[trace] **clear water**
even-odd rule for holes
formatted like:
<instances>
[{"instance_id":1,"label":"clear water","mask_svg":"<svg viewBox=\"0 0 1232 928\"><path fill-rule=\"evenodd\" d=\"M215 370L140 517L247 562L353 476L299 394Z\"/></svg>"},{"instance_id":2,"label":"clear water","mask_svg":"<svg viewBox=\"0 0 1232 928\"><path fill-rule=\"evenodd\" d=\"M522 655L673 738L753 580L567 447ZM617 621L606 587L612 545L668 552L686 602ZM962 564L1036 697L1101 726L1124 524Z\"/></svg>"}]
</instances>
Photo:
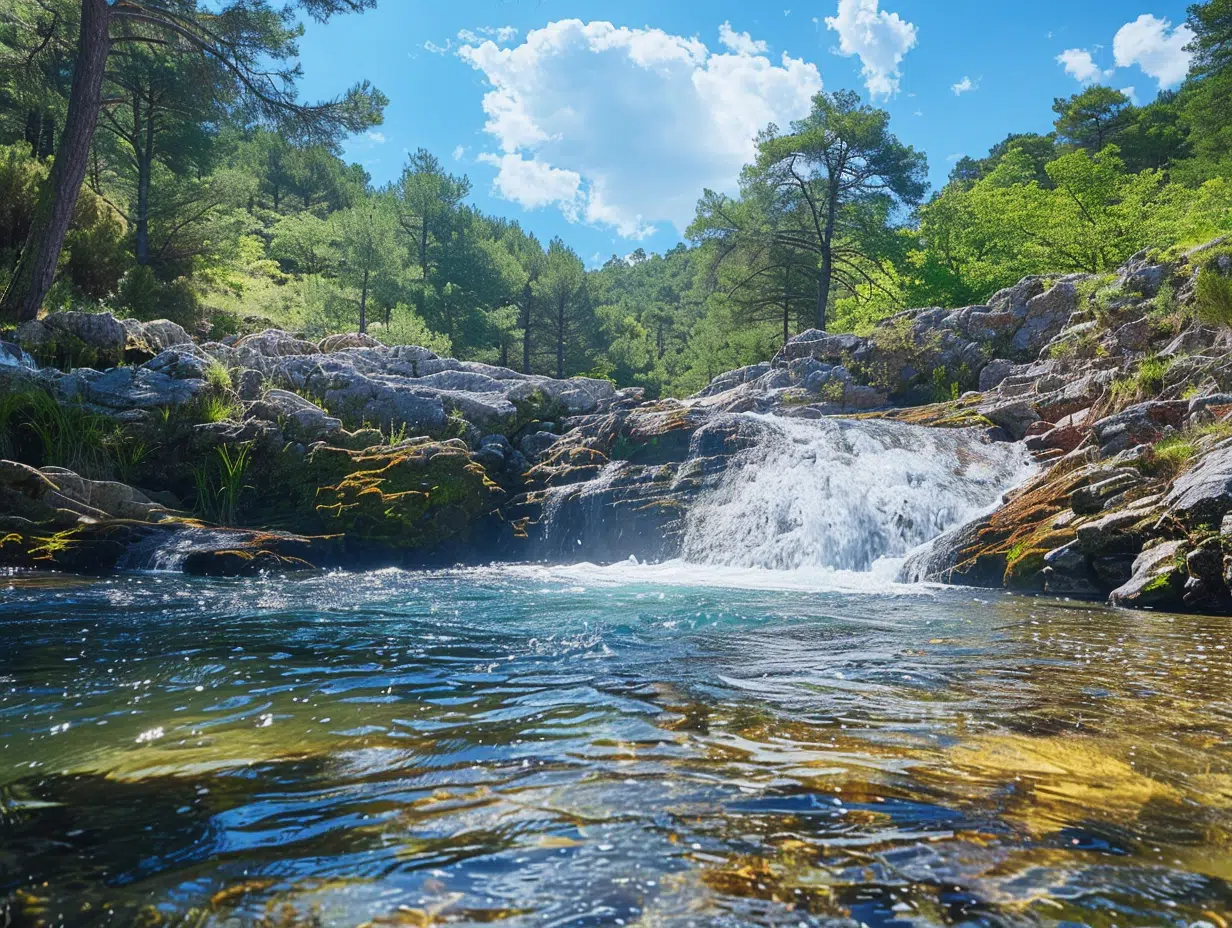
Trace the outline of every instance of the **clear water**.
<instances>
[{"instance_id":1,"label":"clear water","mask_svg":"<svg viewBox=\"0 0 1232 928\"><path fill-rule=\"evenodd\" d=\"M0 925L498 925L964 925L1227 926L1232 899L1232 687L1230 619L1119 612L1080 604L962 590L897 587L875 576L627 565L610 568L502 568L427 574L384 572L231 582L148 575L93 581L33 576L0 577L0 898L7 899Z\"/></svg>"}]
</instances>

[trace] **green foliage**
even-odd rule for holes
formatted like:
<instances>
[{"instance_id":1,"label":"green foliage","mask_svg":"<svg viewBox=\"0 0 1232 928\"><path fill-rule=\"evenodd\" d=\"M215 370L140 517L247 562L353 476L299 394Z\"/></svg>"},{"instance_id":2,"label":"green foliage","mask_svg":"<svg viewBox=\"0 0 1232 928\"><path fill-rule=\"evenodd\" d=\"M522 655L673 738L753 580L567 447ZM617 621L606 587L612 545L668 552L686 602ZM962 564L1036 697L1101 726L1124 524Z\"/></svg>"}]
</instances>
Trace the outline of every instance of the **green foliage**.
<instances>
[{"instance_id":1,"label":"green foliage","mask_svg":"<svg viewBox=\"0 0 1232 928\"><path fill-rule=\"evenodd\" d=\"M131 470L144 455L144 448L137 449L132 438L111 419L87 409L79 402L62 402L41 388L8 390L0 399L0 453L13 454L23 448L27 453L21 457L36 460L38 465L63 467L90 479L112 479Z\"/></svg>"},{"instance_id":2,"label":"green foliage","mask_svg":"<svg viewBox=\"0 0 1232 928\"><path fill-rule=\"evenodd\" d=\"M238 416L240 409L227 396L213 393L200 395L194 406L192 417L202 423L214 423L228 421Z\"/></svg>"},{"instance_id":3,"label":"green foliage","mask_svg":"<svg viewBox=\"0 0 1232 928\"><path fill-rule=\"evenodd\" d=\"M204 379L208 386L216 393L222 395L229 393L233 386L231 372L216 359L212 359L205 368Z\"/></svg>"},{"instance_id":4,"label":"green foliage","mask_svg":"<svg viewBox=\"0 0 1232 928\"><path fill-rule=\"evenodd\" d=\"M1223 275L1211 264L1199 269L1195 284L1194 309L1199 318L1207 322L1225 326L1232 326L1232 277Z\"/></svg>"},{"instance_id":5,"label":"green foliage","mask_svg":"<svg viewBox=\"0 0 1232 928\"><path fill-rule=\"evenodd\" d=\"M192 467L196 494L196 512L209 521L228 526L236 525L244 491L252 488L245 483L251 462L251 443L244 443L236 446L218 445L215 457Z\"/></svg>"},{"instance_id":6,"label":"green foliage","mask_svg":"<svg viewBox=\"0 0 1232 928\"><path fill-rule=\"evenodd\" d=\"M1118 377L1110 386L1108 392L1108 402L1112 409L1121 409L1156 397L1164 388L1167 374L1172 362L1171 358L1148 357L1142 360L1131 374Z\"/></svg>"}]
</instances>

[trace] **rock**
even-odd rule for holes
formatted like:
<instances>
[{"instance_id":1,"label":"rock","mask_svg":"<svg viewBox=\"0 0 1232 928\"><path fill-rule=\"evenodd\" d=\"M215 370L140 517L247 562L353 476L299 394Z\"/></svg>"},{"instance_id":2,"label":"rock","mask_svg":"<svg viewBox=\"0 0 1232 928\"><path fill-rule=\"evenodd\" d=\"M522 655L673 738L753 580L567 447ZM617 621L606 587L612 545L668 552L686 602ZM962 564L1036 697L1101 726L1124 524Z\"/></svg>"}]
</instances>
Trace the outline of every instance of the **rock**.
<instances>
[{"instance_id":1,"label":"rock","mask_svg":"<svg viewBox=\"0 0 1232 928\"><path fill-rule=\"evenodd\" d=\"M1064 280L1046 291L1029 299L1026 304L1023 322L1011 341L1011 347L1023 357L1035 357L1064 327L1077 306L1077 291L1073 283Z\"/></svg>"},{"instance_id":2,"label":"rock","mask_svg":"<svg viewBox=\"0 0 1232 928\"><path fill-rule=\"evenodd\" d=\"M126 360L139 362L153 357L169 348L193 344L192 338L182 326L169 320L157 320L145 322L129 318L121 321L126 333L126 342L123 350Z\"/></svg>"},{"instance_id":3,"label":"rock","mask_svg":"<svg viewBox=\"0 0 1232 928\"><path fill-rule=\"evenodd\" d=\"M1088 558L1073 541L1047 552L1043 557L1044 565L1045 592L1054 594L1093 597L1099 596L1102 591L1092 572Z\"/></svg>"},{"instance_id":4,"label":"rock","mask_svg":"<svg viewBox=\"0 0 1232 928\"><path fill-rule=\"evenodd\" d=\"M1138 352L1147 351L1153 339L1156 327L1150 318L1145 315L1114 329L1113 336L1117 347L1124 351Z\"/></svg>"},{"instance_id":5,"label":"rock","mask_svg":"<svg viewBox=\"0 0 1232 928\"><path fill-rule=\"evenodd\" d=\"M1232 412L1232 393L1217 393L1196 397L1191 400L1188 407L1188 420L1190 424L1197 425L1208 423L1223 417Z\"/></svg>"},{"instance_id":6,"label":"rock","mask_svg":"<svg viewBox=\"0 0 1232 928\"><path fill-rule=\"evenodd\" d=\"M1036 277L1027 277L1016 284L995 293L988 301L989 309L995 312L1006 312L1011 314L1016 318L1024 318L1027 314L1029 301L1044 292L1044 282L1042 278Z\"/></svg>"},{"instance_id":7,"label":"rock","mask_svg":"<svg viewBox=\"0 0 1232 928\"><path fill-rule=\"evenodd\" d=\"M1008 402L996 402L977 407L978 413L996 425L1006 429L1015 440L1021 440L1030 426L1041 418L1031 402L1023 400L1015 400Z\"/></svg>"},{"instance_id":8,"label":"rock","mask_svg":"<svg viewBox=\"0 0 1232 928\"><path fill-rule=\"evenodd\" d=\"M1071 497L1071 508L1080 515L1089 515L1101 512L1108 500L1127 489L1140 485L1142 481L1139 476L1126 472L1122 472L1103 480L1076 489Z\"/></svg>"},{"instance_id":9,"label":"rock","mask_svg":"<svg viewBox=\"0 0 1232 928\"><path fill-rule=\"evenodd\" d=\"M144 368L114 368L103 373L86 369L73 372L59 381L58 388L66 399L79 398L88 403L118 411L139 410L150 410L162 407L183 405L196 399L206 388L205 381L196 379L178 379L161 372Z\"/></svg>"},{"instance_id":10,"label":"rock","mask_svg":"<svg viewBox=\"0 0 1232 928\"><path fill-rule=\"evenodd\" d=\"M265 376L261 371L248 369L240 371L237 375L233 375L233 380L236 392L240 399L249 402L259 399L264 391L265 385Z\"/></svg>"},{"instance_id":11,"label":"rock","mask_svg":"<svg viewBox=\"0 0 1232 928\"><path fill-rule=\"evenodd\" d=\"M295 337L281 330L269 329L262 332L246 336L238 340L234 346L237 351L246 349L259 355L273 358L297 355L308 355L320 353L316 344Z\"/></svg>"},{"instance_id":12,"label":"rock","mask_svg":"<svg viewBox=\"0 0 1232 928\"><path fill-rule=\"evenodd\" d=\"M1029 450L1036 451L1059 450L1065 453L1071 452L1079 446L1089 433L1089 430L1079 425L1058 425L1038 435L1027 438L1025 443Z\"/></svg>"},{"instance_id":13,"label":"rock","mask_svg":"<svg viewBox=\"0 0 1232 928\"><path fill-rule=\"evenodd\" d=\"M532 463L536 463L544 457L559 440L559 436L547 431L537 431L525 435L519 443L519 447L524 456Z\"/></svg>"},{"instance_id":14,"label":"rock","mask_svg":"<svg viewBox=\"0 0 1232 928\"><path fill-rule=\"evenodd\" d=\"M1002 383L1015 367L1014 362L1006 359L993 359L981 369L979 377L979 391L986 392L993 389Z\"/></svg>"},{"instance_id":15,"label":"rock","mask_svg":"<svg viewBox=\"0 0 1232 928\"><path fill-rule=\"evenodd\" d=\"M78 503L108 518L148 521L160 521L168 515L167 510L133 487L114 481L98 481L86 479L71 471L56 467L44 467L41 472L55 485L60 496Z\"/></svg>"},{"instance_id":16,"label":"rock","mask_svg":"<svg viewBox=\"0 0 1232 928\"><path fill-rule=\"evenodd\" d=\"M1168 510L1175 516L1189 524L1203 524L1218 525L1226 514L1232 511L1232 446L1224 445L1215 448L1179 477L1174 483L1164 502Z\"/></svg>"},{"instance_id":17,"label":"rock","mask_svg":"<svg viewBox=\"0 0 1232 928\"><path fill-rule=\"evenodd\" d=\"M1122 268L1117 283L1121 288L1148 298L1156 295L1170 273L1167 265L1147 263L1145 251L1132 256Z\"/></svg>"},{"instance_id":18,"label":"rock","mask_svg":"<svg viewBox=\"0 0 1232 928\"><path fill-rule=\"evenodd\" d=\"M1141 549L1145 536L1142 526L1150 514L1144 510L1129 509L1111 513L1077 527L1076 534L1078 547L1086 554L1093 556L1116 554L1135 554Z\"/></svg>"},{"instance_id":19,"label":"rock","mask_svg":"<svg viewBox=\"0 0 1232 928\"><path fill-rule=\"evenodd\" d=\"M195 551L187 555L182 562L181 571L186 575L208 577L248 577L271 572L292 572L315 569L307 560L287 556L262 548L256 550L232 549Z\"/></svg>"},{"instance_id":20,"label":"rock","mask_svg":"<svg viewBox=\"0 0 1232 928\"><path fill-rule=\"evenodd\" d=\"M358 549L377 547L393 550L433 550L450 540L464 537L479 517L490 509L500 491L486 476L483 467L471 459L465 444L458 440L436 442L425 439L413 439L399 445L359 453L318 445L310 454L305 467L320 485L314 506L327 531L344 531L349 546Z\"/></svg>"},{"instance_id":21,"label":"rock","mask_svg":"<svg viewBox=\"0 0 1232 928\"><path fill-rule=\"evenodd\" d=\"M1134 405L1121 412L1095 422L1093 428L1101 453L1106 456L1143 444L1153 444L1164 436L1164 429L1179 429L1184 425L1188 412L1189 403L1183 400L1171 401L1155 400Z\"/></svg>"},{"instance_id":22,"label":"rock","mask_svg":"<svg viewBox=\"0 0 1232 928\"><path fill-rule=\"evenodd\" d=\"M1185 561L1185 541L1166 541L1143 551L1134 561L1130 580L1110 594L1109 599L1114 605L1138 608L1167 608L1180 606L1187 572Z\"/></svg>"},{"instance_id":23,"label":"rock","mask_svg":"<svg viewBox=\"0 0 1232 928\"><path fill-rule=\"evenodd\" d=\"M340 419L330 416L320 407L299 395L279 389L271 389L259 400L251 404L248 411L249 417L279 422L284 434L289 440L307 443L324 440L342 430L342 423Z\"/></svg>"},{"instance_id":24,"label":"rock","mask_svg":"<svg viewBox=\"0 0 1232 928\"><path fill-rule=\"evenodd\" d=\"M161 373L178 380L204 380L208 366L214 362L208 355L194 344L190 343L165 349L141 366L145 369Z\"/></svg>"},{"instance_id":25,"label":"rock","mask_svg":"<svg viewBox=\"0 0 1232 928\"><path fill-rule=\"evenodd\" d=\"M119 363L122 358L127 339L125 327L109 313L57 312L48 315L41 319L25 322L16 329L15 338L22 348L44 361L70 366L108 366Z\"/></svg>"},{"instance_id":26,"label":"rock","mask_svg":"<svg viewBox=\"0 0 1232 928\"><path fill-rule=\"evenodd\" d=\"M328 353L350 348L381 348L385 347L380 341L365 333L340 333L325 337L318 344L319 352Z\"/></svg>"}]
</instances>

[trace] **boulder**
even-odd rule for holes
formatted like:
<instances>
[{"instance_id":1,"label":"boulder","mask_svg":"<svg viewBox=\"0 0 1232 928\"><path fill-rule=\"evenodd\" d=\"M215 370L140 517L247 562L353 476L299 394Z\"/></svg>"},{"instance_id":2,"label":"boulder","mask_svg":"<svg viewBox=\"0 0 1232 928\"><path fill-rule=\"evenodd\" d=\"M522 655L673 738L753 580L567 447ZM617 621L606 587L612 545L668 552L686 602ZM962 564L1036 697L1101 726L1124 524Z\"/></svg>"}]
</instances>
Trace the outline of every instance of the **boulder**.
<instances>
[{"instance_id":1,"label":"boulder","mask_svg":"<svg viewBox=\"0 0 1232 928\"><path fill-rule=\"evenodd\" d=\"M993 389L1002 383L1011 373L1015 365L1012 361L1005 359L993 359L980 370L978 386L981 392L986 392Z\"/></svg>"},{"instance_id":2,"label":"boulder","mask_svg":"<svg viewBox=\"0 0 1232 928\"><path fill-rule=\"evenodd\" d=\"M265 388L265 377L262 371L247 369L239 372L233 376L234 387L239 398L246 401L253 401L260 398Z\"/></svg>"},{"instance_id":3,"label":"boulder","mask_svg":"<svg viewBox=\"0 0 1232 928\"><path fill-rule=\"evenodd\" d=\"M523 436L519 443L519 448L524 456L532 463L536 463L544 457L559 440L559 436L547 431L535 431Z\"/></svg>"},{"instance_id":4,"label":"boulder","mask_svg":"<svg viewBox=\"0 0 1232 928\"><path fill-rule=\"evenodd\" d=\"M74 366L109 366L121 362L128 335L124 325L109 313L91 313L71 311L52 313L40 319L27 321L18 327L14 339L29 353L45 361Z\"/></svg>"},{"instance_id":5,"label":"boulder","mask_svg":"<svg viewBox=\"0 0 1232 928\"><path fill-rule=\"evenodd\" d=\"M1186 542L1182 541L1165 541L1143 551L1134 561L1130 580L1110 594L1109 599L1114 605L1138 608L1173 608L1181 606L1187 572L1185 557Z\"/></svg>"},{"instance_id":6,"label":"boulder","mask_svg":"<svg viewBox=\"0 0 1232 928\"><path fill-rule=\"evenodd\" d=\"M1175 481L1164 502L1170 512L1187 523L1219 525L1224 516L1232 510L1232 445L1225 444L1210 451Z\"/></svg>"},{"instance_id":7,"label":"boulder","mask_svg":"<svg viewBox=\"0 0 1232 928\"><path fill-rule=\"evenodd\" d=\"M208 355L193 343L184 344L162 350L142 366L146 370L157 372L179 380L204 380L207 369L214 361Z\"/></svg>"},{"instance_id":8,"label":"boulder","mask_svg":"<svg viewBox=\"0 0 1232 928\"><path fill-rule=\"evenodd\" d=\"M295 337L284 331L276 329L269 329L259 333L248 335L238 340L233 347L238 351L245 350L266 357L274 358L288 356L318 354L319 350L316 344Z\"/></svg>"},{"instance_id":9,"label":"boulder","mask_svg":"<svg viewBox=\"0 0 1232 928\"><path fill-rule=\"evenodd\" d=\"M1153 444L1163 437L1166 429L1180 429L1187 419L1189 403L1184 400L1167 401L1157 400L1138 404L1095 422L1093 428L1101 453L1106 456L1143 444Z\"/></svg>"},{"instance_id":10,"label":"boulder","mask_svg":"<svg viewBox=\"0 0 1232 928\"><path fill-rule=\"evenodd\" d=\"M302 442L306 444L326 439L343 429L341 420L331 416L323 409L303 397L285 390L271 389L264 394L261 399L251 404L248 411L248 417L280 422L284 435L290 440Z\"/></svg>"},{"instance_id":11,"label":"boulder","mask_svg":"<svg viewBox=\"0 0 1232 928\"><path fill-rule=\"evenodd\" d=\"M183 405L196 399L206 388L206 381L198 379L178 379L162 372L143 368L115 368L102 372L86 369L75 371L59 380L58 388L65 399L76 399L115 411L150 410L162 407Z\"/></svg>"},{"instance_id":12,"label":"boulder","mask_svg":"<svg viewBox=\"0 0 1232 928\"><path fill-rule=\"evenodd\" d=\"M182 326L169 320L156 320L145 322L129 318L120 321L126 331L125 356L129 361L139 361L151 358L169 348L193 343L191 336Z\"/></svg>"},{"instance_id":13,"label":"boulder","mask_svg":"<svg viewBox=\"0 0 1232 928\"><path fill-rule=\"evenodd\" d=\"M1027 299L1022 323L1011 340L1011 348L1024 357L1034 357L1064 328L1077 306L1077 290L1072 282L1062 281L1046 291Z\"/></svg>"},{"instance_id":14,"label":"boulder","mask_svg":"<svg viewBox=\"0 0 1232 928\"><path fill-rule=\"evenodd\" d=\"M1041 418L1031 402L1023 400L1014 400L1007 402L994 402L977 407L978 413L996 425L1003 428L1017 441L1024 437L1028 428Z\"/></svg>"},{"instance_id":15,"label":"boulder","mask_svg":"<svg viewBox=\"0 0 1232 928\"><path fill-rule=\"evenodd\" d=\"M365 333L341 333L327 336L320 341L317 346L320 352L328 353L351 348L383 348L384 346L380 341Z\"/></svg>"}]
</instances>

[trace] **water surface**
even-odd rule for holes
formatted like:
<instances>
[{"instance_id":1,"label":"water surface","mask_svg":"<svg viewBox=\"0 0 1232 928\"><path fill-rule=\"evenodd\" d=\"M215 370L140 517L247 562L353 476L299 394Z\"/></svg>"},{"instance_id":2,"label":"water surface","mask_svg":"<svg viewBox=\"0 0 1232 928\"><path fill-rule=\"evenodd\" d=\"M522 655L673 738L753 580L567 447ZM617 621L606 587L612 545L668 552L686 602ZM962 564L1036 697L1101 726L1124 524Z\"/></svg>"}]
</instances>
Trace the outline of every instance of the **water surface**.
<instances>
[{"instance_id":1,"label":"water surface","mask_svg":"<svg viewBox=\"0 0 1232 928\"><path fill-rule=\"evenodd\" d=\"M0 891L12 925L777 925L1227 925L1232 905L1232 676L1228 619L1120 612L1083 604L956 589L909 588L837 575L623 565L613 568L502 568L440 573L381 572L212 582L151 575L92 580L17 575L0 579Z\"/></svg>"}]
</instances>

